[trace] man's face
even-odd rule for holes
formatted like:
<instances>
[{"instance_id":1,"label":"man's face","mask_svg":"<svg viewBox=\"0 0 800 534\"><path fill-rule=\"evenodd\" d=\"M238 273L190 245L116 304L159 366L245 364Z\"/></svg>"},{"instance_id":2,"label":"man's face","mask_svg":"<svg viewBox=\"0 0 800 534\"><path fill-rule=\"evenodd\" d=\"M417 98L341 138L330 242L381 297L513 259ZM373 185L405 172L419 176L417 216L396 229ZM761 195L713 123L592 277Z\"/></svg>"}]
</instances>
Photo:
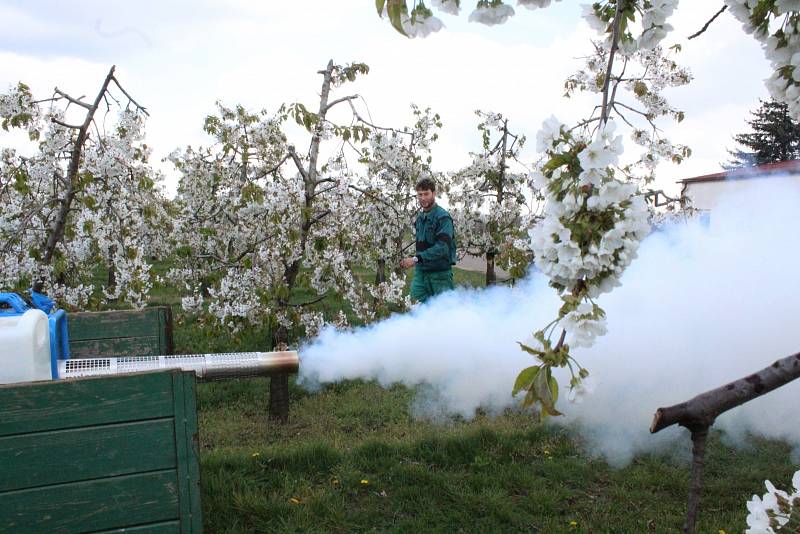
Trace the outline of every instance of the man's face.
<instances>
[{"instance_id":1,"label":"man's face","mask_svg":"<svg viewBox=\"0 0 800 534\"><path fill-rule=\"evenodd\" d=\"M426 210L430 208L434 204L435 200L435 192L428 190L423 190L421 189L416 191L418 201L422 209Z\"/></svg>"}]
</instances>

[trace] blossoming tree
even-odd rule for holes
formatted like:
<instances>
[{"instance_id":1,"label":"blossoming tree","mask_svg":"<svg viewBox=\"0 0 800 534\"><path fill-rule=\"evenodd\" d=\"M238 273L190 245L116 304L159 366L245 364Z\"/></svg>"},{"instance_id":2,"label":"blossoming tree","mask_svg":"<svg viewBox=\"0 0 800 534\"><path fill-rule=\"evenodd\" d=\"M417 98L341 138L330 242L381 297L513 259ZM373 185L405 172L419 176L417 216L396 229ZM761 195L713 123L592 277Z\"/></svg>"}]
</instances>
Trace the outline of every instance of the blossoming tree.
<instances>
[{"instance_id":1,"label":"blossoming tree","mask_svg":"<svg viewBox=\"0 0 800 534\"><path fill-rule=\"evenodd\" d=\"M536 190L525 192L529 184L528 173L517 159L526 137L513 133L509 128L507 118L498 113L475 111L482 120L477 127L481 133L483 152L472 155L472 163L452 175L448 198L453 208L452 213L459 237L457 241L459 248L469 254L486 258L486 285L496 283L495 264L507 270L515 277L522 277L530 261L529 247L525 238L535 219L534 204L539 195Z\"/></svg>"},{"instance_id":2,"label":"blossoming tree","mask_svg":"<svg viewBox=\"0 0 800 534\"><path fill-rule=\"evenodd\" d=\"M145 111L119 84L112 67L92 103L74 97L56 88L52 97L37 101L22 82L0 97L0 115L3 129L18 128L26 130L31 141L39 144L31 156L13 149L3 149L0 164L0 253L0 288L21 289L32 285L71 307L82 308L110 300L124 300L141 307L153 282L148 258L164 251L164 235L169 226L159 185L160 177L148 164L150 149L143 141ZM106 265L109 275L106 283L96 282L93 276L98 264ZM119 114L116 122L98 118L102 111L111 112L116 106Z\"/></svg>"},{"instance_id":3,"label":"blossoming tree","mask_svg":"<svg viewBox=\"0 0 800 534\"><path fill-rule=\"evenodd\" d=\"M358 217L361 192L355 189L356 179L348 167L342 145L367 141L369 130L354 114L346 126L333 121L330 113L333 107L350 104L357 96L332 97L332 90L369 70L365 64L339 66L330 62L323 71L318 111L313 112L300 103L283 106L273 116L266 112L250 113L240 106L231 108L220 105L217 114L206 118L205 129L216 141L211 147L178 151L171 158L182 174L176 203L180 213L175 245L180 261L170 276L185 286L189 294L181 301L185 309L198 310L204 305L223 324L235 330L245 324L270 323L273 347L286 346L292 326L301 325L306 334L313 335L324 321L322 313L311 308L334 290L342 294L358 317L368 322L375 314L375 298L383 302L401 300L402 283L394 279L377 285L362 281L353 270L364 263L368 255ZM283 129L291 118L310 133L308 152L302 154L288 141ZM330 157L321 164L323 143L337 146L328 152Z\"/></svg>"},{"instance_id":4,"label":"blossoming tree","mask_svg":"<svg viewBox=\"0 0 800 534\"><path fill-rule=\"evenodd\" d=\"M401 129L379 127L371 124L371 133L368 146L361 150L361 160L366 166L366 173L362 174L351 188L360 194L358 214L363 236L372 244L366 251L369 255L368 265L375 265L377 274L376 283L386 281L386 268L390 266L389 280L391 284L402 284L405 278L399 266L399 262L414 241L409 231L419 207L413 192L416 182L423 178L430 178L442 185L442 175L432 170L431 146L438 138L438 131L441 126L440 117L429 108L422 109L412 104L411 109L414 119L414 123Z\"/></svg>"},{"instance_id":5,"label":"blossoming tree","mask_svg":"<svg viewBox=\"0 0 800 534\"><path fill-rule=\"evenodd\" d=\"M725 4L720 12L728 8L741 23L745 32L753 36L761 45L766 57L770 62L774 72L766 81L766 86L773 98L787 104L791 117L796 120L800 119L800 64L800 3L794 0L725 0Z\"/></svg>"}]
</instances>

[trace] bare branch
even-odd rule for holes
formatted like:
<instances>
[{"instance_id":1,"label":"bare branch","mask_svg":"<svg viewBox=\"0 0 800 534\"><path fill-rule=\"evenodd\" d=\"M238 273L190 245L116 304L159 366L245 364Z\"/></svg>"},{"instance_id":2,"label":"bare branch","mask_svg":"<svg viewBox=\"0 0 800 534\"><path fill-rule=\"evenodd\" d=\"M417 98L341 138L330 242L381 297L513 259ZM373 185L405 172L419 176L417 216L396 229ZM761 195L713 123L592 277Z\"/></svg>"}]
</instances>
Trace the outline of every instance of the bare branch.
<instances>
[{"instance_id":1,"label":"bare branch","mask_svg":"<svg viewBox=\"0 0 800 534\"><path fill-rule=\"evenodd\" d=\"M51 121L56 124L72 129L79 130L81 129L81 126L69 124L54 118L52 118Z\"/></svg>"},{"instance_id":2,"label":"bare branch","mask_svg":"<svg viewBox=\"0 0 800 534\"><path fill-rule=\"evenodd\" d=\"M124 89L116 78L116 77L112 76L112 80L114 83L133 105L143 113L149 116L149 114L146 109L130 96L130 94Z\"/></svg>"},{"instance_id":3,"label":"bare branch","mask_svg":"<svg viewBox=\"0 0 800 534\"><path fill-rule=\"evenodd\" d=\"M400 214L396 208L389 202L382 198L371 193L369 190L363 189L353 185L348 185L349 188L357 191L372 199L381 203L392 209L399 218Z\"/></svg>"},{"instance_id":4,"label":"bare branch","mask_svg":"<svg viewBox=\"0 0 800 534\"><path fill-rule=\"evenodd\" d=\"M723 5L715 15L711 17L711 19L707 21L701 29L687 38L690 40L697 37L706 31L710 25L717 17L727 9L727 5Z\"/></svg>"},{"instance_id":5,"label":"bare branch","mask_svg":"<svg viewBox=\"0 0 800 534\"><path fill-rule=\"evenodd\" d=\"M334 185L323 189L317 190L311 195L312 199L327 192L335 189L339 186L338 185Z\"/></svg>"},{"instance_id":6,"label":"bare branch","mask_svg":"<svg viewBox=\"0 0 800 534\"><path fill-rule=\"evenodd\" d=\"M280 304L285 307L303 307L311 305L319 302L323 300L327 297L327 293L326 295L322 295L312 300L300 303L289 303L285 301L280 301Z\"/></svg>"},{"instance_id":7,"label":"bare branch","mask_svg":"<svg viewBox=\"0 0 800 534\"><path fill-rule=\"evenodd\" d=\"M302 162L297 154L295 148L292 146L288 146L288 153L302 177L303 177L304 181L308 181L308 173L304 167Z\"/></svg>"},{"instance_id":8,"label":"bare branch","mask_svg":"<svg viewBox=\"0 0 800 534\"><path fill-rule=\"evenodd\" d=\"M350 96L342 97L338 99L332 101L326 105L324 109L325 111L326 112L336 105L343 102L353 100L359 98L359 95L352 95Z\"/></svg>"},{"instance_id":9,"label":"bare branch","mask_svg":"<svg viewBox=\"0 0 800 534\"><path fill-rule=\"evenodd\" d=\"M91 105L80 100L83 96L79 97L78 99L74 98L67 94L62 91L56 87L54 90L54 92L71 103L81 106L88 110L91 110ZM55 98L47 100L56 100ZM46 100L40 101L41 102L48 101Z\"/></svg>"},{"instance_id":10,"label":"bare branch","mask_svg":"<svg viewBox=\"0 0 800 534\"><path fill-rule=\"evenodd\" d=\"M356 119L362 123L376 130L388 131L393 132L398 134L409 135L413 135L409 132L405 132L398 130L394 128L384 127L378 126L367 120L362 117L358 112L352 102L353 101L348 100L352 112Z\"/></svg>"},{"instance_id":11,"label":"bare branch","mask_svg":"<svg viewBox=\"0 0 800 534\"><path fill-rule=\"evenodd\" d=\"M653 200L654 207L658 207L666 205L677 202L681 202L679 198L670 197L663 192L663 190L657 190L649 189L643 194L645 201ZM666 200L662 201L659 201L660 196Z\"/></svg>"},{"instance_id":12,"label":"bare branch","mask_svg":"<svg viewBox=\"0 0 800 534\"><path fill-rule=\"evenodd\" d=\"M600 122L601 127L608 121L608 104L609 90L614 58L618 46L619 36L619 31L621 12L621 1L617 1L615 15L613 21L613 28L612 41L604 83L602 104Z\"/></svg>"},{"instance_id":13,"label":"bare branch","mask_svg":"<svg viewBox=\"0 0 800 534\"><path fill-rule=\"evenodd\" d=\"M655 433L674 424L678 424L690 429L698 427L711 425L720 414L780 387L800 377L800 352L775 362L771 365L753 374L699 395L688 401L673 406L660 408L657 410L650 428L651 433Z\"/></svg>"},{"instance_id":14,"label":"bare branch","mask_svg":"<svg viewBox=\"0 0 800 534\"><path fill-rule=\"evenodd\" d=\"M319 214L309 221L309 226L315 224L320 221L327 216L330 215L331 211L329 210L325 210L325 211Z\"/></svg>"},{"instance_id":15,"label":"bare branch","mask_svg":"<svg viewBox=\"0 0 800 534\"><path fill-rule=\"evenodd\" d=\"M278 171L283 164L291 157L291 154L288 154L282 158L273 168L267 170L257 177L256 179L265 177L274 173Z\"/></svg>"},{"instance_id":16,"label":"bare branch","mask_svg":"<svg viewBox=\"0 0 800 534\"><path fill-rule=\"evenodd\" d=\"M746 377L701 394L686 402L657 410L650 428L652 434L677 423L690 430L693 442L693 457L691 481L686 517L683 532L687 534L695 533L702 484L701 480L705 450L705 443L708 431L720 414L767 393L800 377L800 352L777 361L768 367Z\"/></svg>"}]
</instances>

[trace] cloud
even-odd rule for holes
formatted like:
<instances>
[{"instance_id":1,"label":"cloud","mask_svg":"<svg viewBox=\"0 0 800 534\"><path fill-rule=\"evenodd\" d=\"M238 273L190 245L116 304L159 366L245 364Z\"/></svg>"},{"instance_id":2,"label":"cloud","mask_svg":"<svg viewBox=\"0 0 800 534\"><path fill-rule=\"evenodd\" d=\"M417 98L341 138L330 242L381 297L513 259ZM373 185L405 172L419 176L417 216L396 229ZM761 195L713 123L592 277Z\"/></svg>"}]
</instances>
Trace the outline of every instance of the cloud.
<instances>
[{"instance_id":1,"label":"cloud","mask_svg":"<svg viewBox=\"0 0 800 534\"><path fill-rule=\"evenodd\" d=\"M58 85L89 94L112 64L117 64L120 80L151 112L147 136L158 160L179 146L209 142L201 128L204 115L213 112L215 100L242 104L251 109L276 109L283 102L301 101L315 107L320 79L316 73L331 57L338 62L363 61L371 66L371 75L344 90L362 93L376 122L394 125L408 120L408 103L415 102L440 113L445 126L434 151L434 167L448 171L468 162L468 152L480 148L473 111L478 108L505 113L518 132L533 137L544 119L553 113L566 123L576 121L597 104L596 96L561 99L564 78L580 66L579 57L589 52L592 34L580 18L580 6L566 1L535 12L521 10L504 26L491 28L466 22L466 17L441 16L447 28L425 40L408 40L393 31L386 20L379 19L372 6L359 1L315 2L302 9L275 2L193 0L132 2L91 0L70 3L68 8L56 0L13 1L0 8L7 30L0 45L4 57L13 59L0 73L0 87L21 80L28 80L38 93ZM755 41L744 34L733 19L723 14L701 38L685 43L680 59L691 66L697 79L690 85L669 95L688 115L683 124L665 130L674 142L690 141L697 157L680 167L661 166L657 185L677 194L676 179L717 170L733 135L742 128L741 120L765 93L761 79L769 71ZM673 22L676 28L667 41L682 40L701 26L707 13L690 3L682 2ZM522 156L530 163L537 158L530 142ZM175 173L165 164L174 188ZM737 59L737 69L730 68L731 56ZM74 72L62 66L80 66ZM715 113L724 104L725 114Z\"/></svg>"}]
</instances>

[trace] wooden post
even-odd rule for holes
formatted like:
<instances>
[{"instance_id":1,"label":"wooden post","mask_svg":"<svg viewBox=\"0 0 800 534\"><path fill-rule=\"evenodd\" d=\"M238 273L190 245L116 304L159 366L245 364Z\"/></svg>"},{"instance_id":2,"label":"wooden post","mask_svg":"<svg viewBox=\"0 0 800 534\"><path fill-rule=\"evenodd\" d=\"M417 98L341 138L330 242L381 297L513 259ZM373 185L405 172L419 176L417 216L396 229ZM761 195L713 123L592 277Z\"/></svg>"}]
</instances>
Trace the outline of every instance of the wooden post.
<instances>
[{"instance_id":1,"label":"wooden post","mask_svg":"<svg viewBox=\"0 0 800 534\"><path fill-rule=\"evenodd\" d=\"M279 374L271 377L270 382L269 411L269 417L270 419L284 424L288 422L289 408L289 393L288 374Z\"/></svg>"},{"instance_id":2,"label":"wooden post","mask_svg":"<svg viewBox=\"0 0 800 534\"><path fill-rule=\"evenodd\" d=\"M691 471L691 475L690 490L688 499L686 519L683 530L684 534L692 534L696 532L696 524L699 508L700 494L702 487L702 473L704 465L705 446L708 433L708 427L702 427L691 431L691 435L693 444L693 457Z\"/></svg>"},{"instance_id":3,"label":"wooden post","mask_svg":"<svg viewBox=\"0 0 800 534\"><path fill-rule=\"evenodd\" d=\"M485 259L486 257L486 262L485 285L488 287L496 284L495 261L495 251L486 252Z\"/></svg>"},{"instance_id":4,"label":"wooden post","mask_svg":"<svg viewBox=\"0 0 800 534\"><path fill-rule=\"evenodd\" d=\"M289 393L288 374L273 375L270 379L269 410L268 412L270 420L284 424L288 422L289 408ZM287 350L288 333L285 327L278 325L271 334L272 349L280 351Z\"/></svg>"},{"instance_id":5,"label":"wooden post","mask_svg":"<svg viewBox=\"0 0 800 534\"><path fill-rule=\"evenodd\" d=\"M650 427L651 434L673 425L677 424L690 430L693 443L693 457L690 489L686 519L683 530L684 534L695 534L698 513L700 492L702 488L702 475L706 442L708 431L718 416L727 411L767 393L800 377L800 352L776 361L771 365L751 375L706 392L680 404L658 408Z\"/></svg>"}]
</instances>

